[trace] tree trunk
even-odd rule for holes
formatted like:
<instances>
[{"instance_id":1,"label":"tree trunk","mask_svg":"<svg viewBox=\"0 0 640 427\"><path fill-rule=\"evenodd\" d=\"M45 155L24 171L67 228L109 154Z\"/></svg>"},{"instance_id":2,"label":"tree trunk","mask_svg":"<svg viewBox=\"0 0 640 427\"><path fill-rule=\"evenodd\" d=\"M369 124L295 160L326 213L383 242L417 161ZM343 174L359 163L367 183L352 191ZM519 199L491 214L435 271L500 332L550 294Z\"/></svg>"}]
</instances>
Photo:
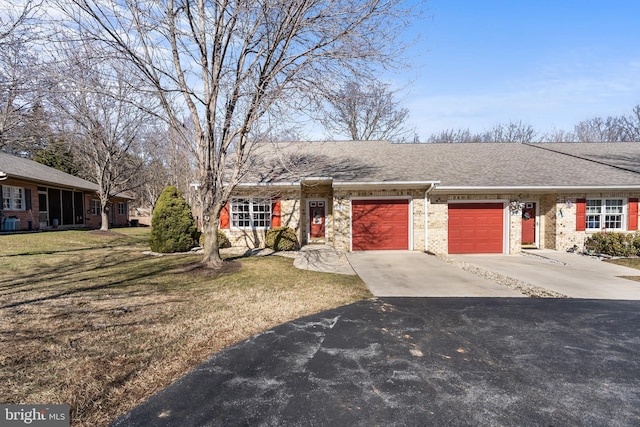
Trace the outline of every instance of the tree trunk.
<instances>
[{"instance_id":1,"label":"tree trunk","mask_svg":"<svg viewBox=\"0 0 640 427\"><path fill-rule=\"evenodd\" d=\"M108 213L106 210L106 208L103 208L101 214L101 219L102 219L100 231L108 231L109 229L109 222Z\"/></svg>"},{"instance_id":2,"label":"tree trunk","mask_svg":"<svg viewBox=\"0 0 640 427\"><path fill-rule=\"evenodd\" d=\"M218 236L218 229L219 221L213 217L205 214L203 218L204 246L204 256L201 262L206 268L218 269L222 267L223 260L220 255Z\"/></svg>"},{"instance_id":3,"label":"tree trunk","mask_svg":"<svg viewBox=\"0 0 640 427\"><path fill-rule=\"evenodd\" d=\"M101 224L100 231L108 231L109 229L109 221L108 200L104 200L101 195Z\"/></svg>"}]
</instances>

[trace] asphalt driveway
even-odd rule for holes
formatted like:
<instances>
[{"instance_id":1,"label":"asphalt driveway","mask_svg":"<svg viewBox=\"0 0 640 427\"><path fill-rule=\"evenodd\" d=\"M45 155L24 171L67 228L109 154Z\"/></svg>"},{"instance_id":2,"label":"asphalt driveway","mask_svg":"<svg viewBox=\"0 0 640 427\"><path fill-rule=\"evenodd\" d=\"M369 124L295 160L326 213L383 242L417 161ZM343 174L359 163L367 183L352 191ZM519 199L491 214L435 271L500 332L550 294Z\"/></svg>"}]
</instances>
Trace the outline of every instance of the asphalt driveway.
<instances>
[{"instance_id":1,"label":"asphalt driveway","mask_svg":"<svg viewBox=\"0 0 640 427\"><path fill-rule=\"evenodd\" d=\"M526 297L523 294L448 264L432 255L416 251L365 251L348 253L347 257L353 268L366 284L374 296L381 297Z\"/></svg>"},{"instance_id":2,"label":"asphalt driveway","mask_svg":"<svg viewBox=\"0 0 640 427\"><path fill-rule=\"evenodd\" d=\"M284 324L225 350L115 422L114 426L123 426L346 425L470 425L640 425L640 302L565 299L497 298L385 298L363 301Z\"/></svg>"}]
</instances>

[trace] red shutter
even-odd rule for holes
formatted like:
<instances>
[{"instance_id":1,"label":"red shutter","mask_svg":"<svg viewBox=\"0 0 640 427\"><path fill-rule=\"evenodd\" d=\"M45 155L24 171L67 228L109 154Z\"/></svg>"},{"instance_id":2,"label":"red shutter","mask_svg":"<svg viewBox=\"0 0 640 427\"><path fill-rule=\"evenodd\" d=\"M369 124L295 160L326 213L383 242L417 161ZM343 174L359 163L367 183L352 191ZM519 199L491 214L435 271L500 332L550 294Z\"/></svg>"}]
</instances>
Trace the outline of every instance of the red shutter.
<instances>
[{"instance_id":1,"label":"red shutter","mask_svg":"<svg viewBox=\"0 0 640 427\"><path fill-rule=\"evenodd\" d=\"M220 216L220 228L223 229L228 229L230 228L229 223L229 203L228 201L221 211Z\"/></svg>"},{"instance_id":2,"label":"red shutter","mask_svg":"<svg viewBox=\"0 0 640 427\"><path fill-rule=\"evenodd\" d=\"M576 231L584 231L586 228L586 199L582 198L576 200Z\"/></svg>"},{"instance_id":3,"label":"red shutter","mask_svg":"<svg viewBox=\"0 0 640 427\"><path fill-rule=\"evenodd\" d=\"M630 198L628 201L628 230L633 231L638 230L638 198Z\"/></svg>"},{"instance_id":4,"label":"red shutter","mask_svg":"<svg viewBox=\"0 0 640 427\"><path fill-rule=\"evenodd\" d=\"M281 226L281 203L279 198L274 198L272 201L272 208L271 227L277 227Z\"/></svg>"}]
</instances>

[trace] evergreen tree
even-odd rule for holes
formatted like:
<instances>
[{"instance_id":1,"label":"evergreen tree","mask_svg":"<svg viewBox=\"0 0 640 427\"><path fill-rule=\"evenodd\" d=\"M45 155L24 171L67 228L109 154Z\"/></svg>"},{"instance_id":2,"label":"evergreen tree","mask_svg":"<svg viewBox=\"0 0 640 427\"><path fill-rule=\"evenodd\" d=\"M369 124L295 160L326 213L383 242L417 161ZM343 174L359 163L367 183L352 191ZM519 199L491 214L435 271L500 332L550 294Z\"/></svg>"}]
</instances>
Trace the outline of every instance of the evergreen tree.
<instances>
[{"instance_id":1,"label":"evergreen tree","mask_svg":"<svg viewBox=\"0 0 640 427\"><path fill-rule=\"evenodd\" d=\"M163 191L156 203L152 218L152 227L150 239L150 246L152 251L156 252L165 253L182 252L187 251L196 246L199 236L191 209L184 199L180 191L174 186L167 186Z\"/></svg>"},{"instance_id":2,"label":"evergreen tree","mask_svg":"<svg viewBox=\"0 0 640 427\"><path fill-rule=\"evenodd\" d=\"M56 140L47 145L45 148L37 151L34 157L34 161L59 170L66 173L76 176L78 176L79 171L74 161L74 157L69 148L63 142Z\"/></svg>"}]
</instances>

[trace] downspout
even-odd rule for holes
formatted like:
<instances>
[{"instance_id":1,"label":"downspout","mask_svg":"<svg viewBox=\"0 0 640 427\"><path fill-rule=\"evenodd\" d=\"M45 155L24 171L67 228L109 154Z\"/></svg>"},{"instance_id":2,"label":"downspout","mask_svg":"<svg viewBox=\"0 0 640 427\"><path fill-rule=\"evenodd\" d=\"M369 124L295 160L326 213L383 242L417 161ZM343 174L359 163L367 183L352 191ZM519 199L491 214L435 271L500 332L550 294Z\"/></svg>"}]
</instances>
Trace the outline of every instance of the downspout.
<instances>
[{"instance_id":1,"label":"downspout","mask_svg":"<svg viewBox=\"0 0 640 427\"><path fill-rule=\"evenodd\" d=\"M424 208L424 218L425 224L424 222L425 237L424 235L425 241L425 252L429 252L428 219L428 209L429 203L428 194L436 188L437 183L432 183L429 188L425 191L424 202L425 203Z\"/></svg>"}]
</instances>

